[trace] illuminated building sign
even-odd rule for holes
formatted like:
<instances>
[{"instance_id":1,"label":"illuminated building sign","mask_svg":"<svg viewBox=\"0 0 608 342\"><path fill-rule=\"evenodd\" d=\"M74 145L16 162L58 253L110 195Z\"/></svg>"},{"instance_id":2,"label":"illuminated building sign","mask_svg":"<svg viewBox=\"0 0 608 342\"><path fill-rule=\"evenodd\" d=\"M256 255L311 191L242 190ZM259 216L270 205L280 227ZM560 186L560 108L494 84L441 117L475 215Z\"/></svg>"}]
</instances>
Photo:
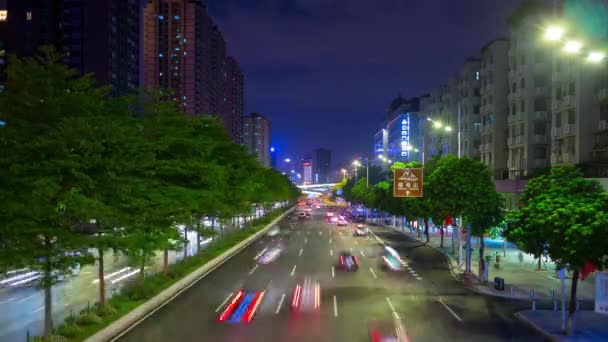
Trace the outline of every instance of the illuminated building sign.
<instances>
[{"instance_id":1,"label":"illuminated building sign","mask_svg":"<svg viewBox=\"0 0 608 342\"><path fill-rule=\"evenodd\" d=\"M410 132L410 118L409 113L406 113L404 119L402 119L401 124L401 156L409 159Z\"/></svg>"},{"instance_id":2,"label":"illuminated building sign","mask_svg":"<svg viewBox=\"0 0 608 342\"><path fill-rule=\"evenodd\" d=\"M8 13L8 11L6 10L0 10L0 22L7 21Z\"/></svg>"}]
</instances>

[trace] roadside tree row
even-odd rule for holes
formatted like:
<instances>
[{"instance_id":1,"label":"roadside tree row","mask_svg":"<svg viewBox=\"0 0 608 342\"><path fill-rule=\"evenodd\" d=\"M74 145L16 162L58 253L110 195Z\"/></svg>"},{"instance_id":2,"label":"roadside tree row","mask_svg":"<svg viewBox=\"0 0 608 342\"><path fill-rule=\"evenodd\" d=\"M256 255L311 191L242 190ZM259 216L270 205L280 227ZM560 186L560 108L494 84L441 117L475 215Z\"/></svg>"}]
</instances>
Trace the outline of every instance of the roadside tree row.
<instances>
[{"instance_id":1,"label":"roadside tree row","mask_svg":"<svg viewBox=\"0 0 608 342\"><path fill-rule=\"evenodd\" d=\"M241 146L232 143L220 124L212 116L186 116L168 92L161 90L147 91L139 96L110 98L108 87L97 87L90 76L81 77L61 63L63 56L49 48L43 48L35 58L11 59L7 70L5 88L0 94L0 119L7 124L0 128L0 258L0 269L23 267L42 272L41 284L45 292L45 337L52 333L52 284L79 264L93 261L89 253L75 254L74 251L94 248L99 270L99 302L103 307L105 300L103 255L109 250L120 251L136 261L142 271L140 277L144 277L143 268L157 250L165 251L165 272L167 265L167 251L186 241L184 234L191 228L203 234L202 217L218 217L228 223L237 215L248 219L253 203L269 209L274 202L294 200L299 192L287 179L270 168L264 168ZM185 223L184 233L175 228L177 223Z\"/></svg>"}]
</instances>

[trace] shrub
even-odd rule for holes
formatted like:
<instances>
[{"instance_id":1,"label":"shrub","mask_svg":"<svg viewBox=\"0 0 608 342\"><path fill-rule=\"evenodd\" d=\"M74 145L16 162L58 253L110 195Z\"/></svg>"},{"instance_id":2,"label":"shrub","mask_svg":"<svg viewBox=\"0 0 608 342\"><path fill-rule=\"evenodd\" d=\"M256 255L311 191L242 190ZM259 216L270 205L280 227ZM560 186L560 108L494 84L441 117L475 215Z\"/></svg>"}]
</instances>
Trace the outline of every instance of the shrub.
<instances>
[{"instance_id":1,"label":"shrub","mask_svg":"<svg viewBox=\"0 0 608 342\"><path fill-rule=\"evenodd\" d=\"M117 311L115 308L108 304L107 304L103 306L98 306L96 309L96 314L101 317L106 317L111 316L117 313Z\"/></svg>"},{"instance_id":2,"label":"shrub","mask_svg":"<svg viewBox=\"0 0 608 342\"><path fill-rule=\"evenodd\" d=\"M64 324L58 327L56 333L67 338L73 338L77 336L82 330L81 328L74 324L65 324L64 322Z\"/></svg>"},{"instance_id":3,"label":"shrub","mask_svg":"<svg viewBox=\"0 0 608 342\"><path fill-rule=\"evenodd\" d=\"M101 323L102 321L101 317L97 316L95 313L91 312L87 312L82 314L77 318L77 324L82 325L91 325Z\"/></svg>"},{"instance_id":4,"label":"shrub","mask_svg":"<svg viewBox=\"0 0 608 342\"><path fill-rule=\"evenodd\" d=\"M36 336L32 338L32 342L68 342L68 340L66 337L58 335L51 335L51 336L47 338L40 336Z\"/></svg>"}]
</instances>

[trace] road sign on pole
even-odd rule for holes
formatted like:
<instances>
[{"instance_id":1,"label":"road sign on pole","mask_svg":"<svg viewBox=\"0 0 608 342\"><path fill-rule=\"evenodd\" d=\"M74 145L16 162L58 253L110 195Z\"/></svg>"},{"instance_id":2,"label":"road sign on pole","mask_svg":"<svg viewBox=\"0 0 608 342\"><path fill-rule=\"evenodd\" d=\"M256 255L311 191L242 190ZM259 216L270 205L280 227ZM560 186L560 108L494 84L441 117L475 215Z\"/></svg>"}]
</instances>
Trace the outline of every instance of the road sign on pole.
<instances>
[{"instance_id":1,"label":"road sign on pole","mask_svg":"<svg viewBox=\"0 0 608 342\"><path fill-rule=\"evenodd\" d=\"M423 168L406 168L404 169L395 169L394 176L394 197L423 197Z\"/></svg>"}]
</instances>

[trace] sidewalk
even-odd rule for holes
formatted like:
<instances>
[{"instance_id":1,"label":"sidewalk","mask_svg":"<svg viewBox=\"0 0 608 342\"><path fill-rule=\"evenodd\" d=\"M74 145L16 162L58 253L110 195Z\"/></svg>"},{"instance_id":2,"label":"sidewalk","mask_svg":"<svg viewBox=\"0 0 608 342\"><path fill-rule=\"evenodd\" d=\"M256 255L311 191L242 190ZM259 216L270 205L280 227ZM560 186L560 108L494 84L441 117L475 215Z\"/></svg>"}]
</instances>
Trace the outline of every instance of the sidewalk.
<instances>
[{"instance_id":1,"label":"sidewalk","mask_svg":"<svg viewBox=\"0 0 608 342\"><path fill-rule=\"evenodd\" d=\"M561 316L559 311L538 310L538 311L525 310L517 313L516 317L523 322L531 326L545 336L546 340L567 342L576 341L608 341L608 316L596 313L592 311L581 311L576 313L574 317L574 333L570 336L565 336L561 330Z\"/></svg>"},{"instance_id":2,"label":"sidewalk","mask_svg":"<svg viewBox=\"0 0 608 342\"><path fill-rule=\"evenodd\" d=\"M523 299L529 299L532 289L536 299L552 299L555 290L555 299L559 301L560 293L560 279L556 276L554 263L542 263L541 270L537 272L537 262L533 256L523 253L523 258L520 259L519 250L512 245L508 245L505 258L503 251L502 243L485 238L485 255L495 255L497 251L501 259L499 268L495 268L494 259L489 266L489 283L474 281L473 286L474 290L490 295ZM459 268L457 259L458 257L457 240L454 240L454 246L455 254L452 253L452 240L451 231L446 232L444 238L444 247L440 249L440 235L438 230L429 232L430 238L429 246L443 251L449 258L455 278L462 279L465 267L465 248L463 248L463 257L462 264ZM578 285L577 298L582 301L593 301L595 296L595 277L592 273L585 281L579 281ZM479 260L478 238L472 238L471 270L477 280ZM404 230L396 227L386 226L401 232L410 237L426 243L425 237L422 232L419 239L417 231L411 232L408 227ZM494 289L493 281L494 277L504 278L505 290L501 291ZM569 296L571 280L566 278L567 295Z\"/></svg>"}]
</instances>

